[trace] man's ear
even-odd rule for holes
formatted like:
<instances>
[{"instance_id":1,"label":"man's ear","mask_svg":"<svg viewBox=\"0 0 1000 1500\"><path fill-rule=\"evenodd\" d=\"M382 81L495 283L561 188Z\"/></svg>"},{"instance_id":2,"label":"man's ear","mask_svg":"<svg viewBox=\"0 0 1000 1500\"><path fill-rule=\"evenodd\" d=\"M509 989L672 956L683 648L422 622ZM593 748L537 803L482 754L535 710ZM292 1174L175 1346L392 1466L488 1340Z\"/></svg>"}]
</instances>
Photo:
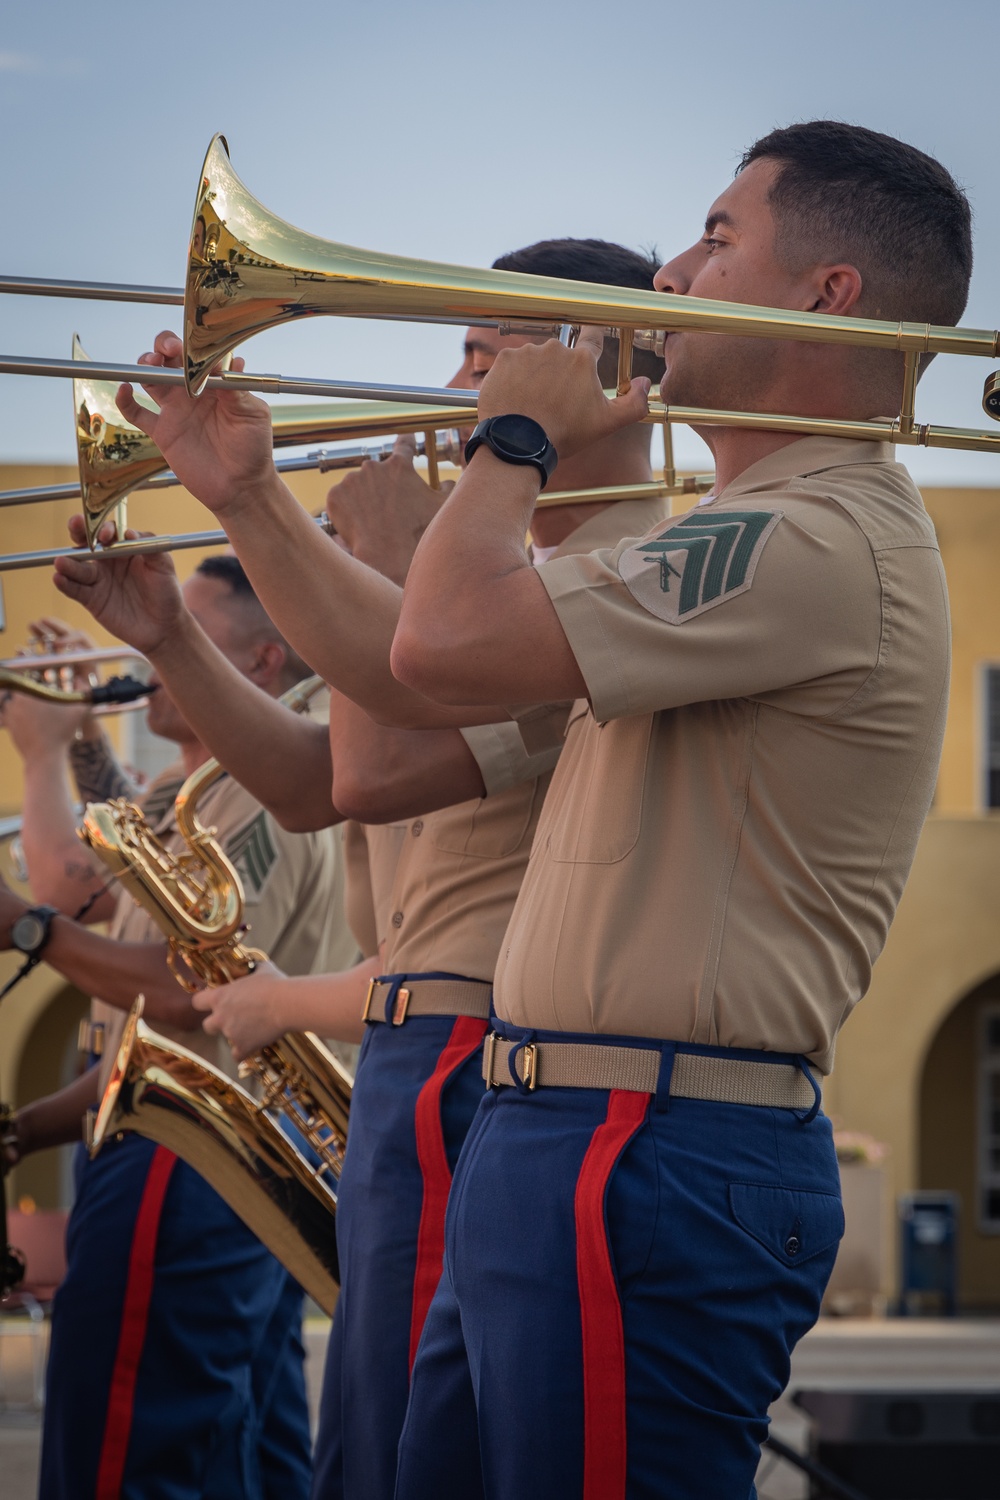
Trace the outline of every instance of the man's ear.
<instances>
[{"instance_id":1,"label":"man's ear","mask_svg":"<svg viewBox=\"0 0 1000 1500\"><path fill-rule=\"evenodd\" d=\"M862 294L863 282L861 274L856 267L847 262L838 265L817 267L813 279L814 300L809 310L835 315L846 316L855 310Z\"/></svg>"},{"instance_id":2,"label":"man's ear","mask_svg":"<svg viewBox=\"0 0 1000 1500\"><path fill-rule=\"evenodd\" d=\"M277 642L260 642L255 649L254 661L249 676L259 687L268 688L276 682L281 675L287 660L287 654L284 646Z\"/></svg>"}]
</instances>

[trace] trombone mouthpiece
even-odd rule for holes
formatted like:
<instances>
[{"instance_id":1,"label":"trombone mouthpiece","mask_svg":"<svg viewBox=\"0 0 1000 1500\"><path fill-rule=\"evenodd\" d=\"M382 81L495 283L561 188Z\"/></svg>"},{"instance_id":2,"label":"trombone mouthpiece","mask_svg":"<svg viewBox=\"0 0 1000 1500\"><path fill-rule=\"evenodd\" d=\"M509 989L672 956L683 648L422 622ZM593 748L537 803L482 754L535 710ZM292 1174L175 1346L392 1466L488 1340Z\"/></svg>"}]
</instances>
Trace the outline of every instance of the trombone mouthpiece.
<instances>
[{"instance_id":1,"label":"trombone mouthpiece","mask_svg":"<svg viewBox=\"0 0 1000 1500\"><path fill-rule=\"evenodd\" d=\"M153 693L158 685L151 685L127 675L113 677L90 690L90 700L93 705L118 705L132 703Z\"/></svg>"}]
</instances>

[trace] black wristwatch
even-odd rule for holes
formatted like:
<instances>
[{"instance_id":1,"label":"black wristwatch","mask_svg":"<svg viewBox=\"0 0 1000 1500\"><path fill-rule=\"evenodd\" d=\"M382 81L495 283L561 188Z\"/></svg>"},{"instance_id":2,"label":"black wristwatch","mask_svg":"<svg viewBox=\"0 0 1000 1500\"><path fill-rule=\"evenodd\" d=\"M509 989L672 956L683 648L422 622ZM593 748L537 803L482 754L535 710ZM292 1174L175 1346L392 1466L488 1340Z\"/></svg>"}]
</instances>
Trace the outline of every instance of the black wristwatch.
<instances>
[{"instance_id":1,"label":"black wristwatch","mask_svg":"<svg viewBox=\"0 0 1000 1500\"><path fill-rule=\"evenodd\" d=\"M559 461L557 452L539 423L524 415L506 414L484 420L476 426L465 448L465 459L468 464L478 448L484 444L501 460L508 463L536 468L541 476L543 489Z\"/></svg>"},{"instance_id":2,"label":"black wristwatch","mask_svg":"<svg viewBox=\"0 0 1000 1500\"><path fill-rule=\"evenodd\" d=\"M52 920L58 914L58 909L45 905L30 908L18 917L12 925L10 934L12 946L37 963L49 939Z\"/></svg>"}]
</instances>

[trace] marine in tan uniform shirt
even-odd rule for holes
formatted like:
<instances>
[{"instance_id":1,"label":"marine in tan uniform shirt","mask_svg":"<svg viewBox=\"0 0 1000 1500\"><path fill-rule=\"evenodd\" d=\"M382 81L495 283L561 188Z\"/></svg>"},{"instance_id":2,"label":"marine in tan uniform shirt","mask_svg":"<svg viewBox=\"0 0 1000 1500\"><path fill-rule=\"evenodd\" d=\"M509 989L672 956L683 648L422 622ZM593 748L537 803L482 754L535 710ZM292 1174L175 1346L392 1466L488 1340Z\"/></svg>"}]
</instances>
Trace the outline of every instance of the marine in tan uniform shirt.
<instances>
[{"instance_id":1,"label":"marine in tan uniform shirt","mask_svg":"<svg viewBox=\"0 0 1000 1500\"><path fill-rule=\"evenodd\" d=\"M497 1014L520 1026L630 1035L805 1054L822 1073L831 1070L836 1032L866 989L905 881L935 782L947 704L949 643L945 582L934 531L914 483L886 445L810 437L753 465L711 503L614 549L550 561L539 570L587 683L591 704L578 703L496 972Z\"/></svg>"},{"instance_id":2,"label":"marine in tan uniform shirt","mask_svg":"<svg viewBox=\"0 0 1000 1500\"><path fill-rule=\"evenodd\" d=\"M427 1321L399 1454L399 1497L427 1495L472 1438L456 1390L475 1389L480 1449L498 1496L661 1494L664 1452L682 1494L725 1494L723 1474L752 1476L767 1410L788 1378L788 1350L814 1319L843 1225L830 1129L803 1069L830 1070L836 1031L865 990L909 870L937 773L949 683L948 605L938 545L918 491L888 446L811 438L785 446L748 468L711 502L612 548L550 560L538 569L589 693L574 709L496 969L497 1040L486 1048L487 1094L455 1180L444 1277Z\"/></svg>"},{"instance_id":3,"label":"marine in tan uniform shirt","mask_svg":"<svg viewBox=\"0 0 1000 1500\"><path fill-rule=\"evenodd\" d=\"M522 719L462 731L480 769L487 795L395 824L348 829L348 910L363 924L367 903L373 908L383 982L373 986L352 1109L348 1150L339 1186L338 1241L343 1284L328 1352L315 1454L315 1494L392 1495L396 1444L406 1405L409 1369L441 1270L445 1211L450 1180L467 1125L482 1095L480 1052L488 1021L491 983L501 942L525 870L569 707L568 703L529 710ZM658 499L620 502L592 515L555 549L558 557L588 546L612 545L625 532L664 520L668 502ZM362 838L367 846L368 866L359 857Z\"/></svg>"},{"instance_id":4,"label":"marine in tan uniform shirt","mask_svg":"<svg viewBox=\"0 0 1000 1500\"><path fill-rule=\"evenodd\" d=\"M561 746L569 705L552 705L502 724L478 726L461 731L482 772L487 795L479 800L457 804L399 824L365 826L376 910L384 913L378 939L384 944L382 967L387 974L445 970L491 983L513 905L523 879L534 834ZM621 501L591 516L555 549L552 561L618 542L625 531L663 521L670 503L663 499Z\"/></svg>"}]
</instances>

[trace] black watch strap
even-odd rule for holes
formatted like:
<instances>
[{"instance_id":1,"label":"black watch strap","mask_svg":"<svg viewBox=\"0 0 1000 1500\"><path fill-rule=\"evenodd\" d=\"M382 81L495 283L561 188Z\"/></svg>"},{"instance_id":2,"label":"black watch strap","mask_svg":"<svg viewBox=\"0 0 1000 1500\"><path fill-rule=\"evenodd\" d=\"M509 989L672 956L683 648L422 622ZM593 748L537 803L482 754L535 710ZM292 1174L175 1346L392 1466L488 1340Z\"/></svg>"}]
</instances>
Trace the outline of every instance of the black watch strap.
<instances>
[{"instance_id":1,"label":"black watch strap","mask_svg":"<svg viewBox=\"0 0 1000 1500\"><path fill-rule=\"evenodd\" d=\"M23 922L25 918L34 918L40 928L40 936L29 948L14 941L13 946L37 963L50 937L52 920L60 913L57 908L47 905L38 905L28 908L12 925L12 936L19 923Z\"/></svg>"},{"instance_id":2,"label":"black watch strap","mask_svg":"<svg viewBox=\"0 0 1000 1500\"><path fill-rule=\"evenodd\" d=\"M543 489L555 469L558 459L556 450L542 427L532 419L519 414L507 414L486 419L476 426L465 448L465 457L467 465L481 446L485 445L502 461L516 465L533 467L540 473Z\"/></svg>"}]
</instances>

